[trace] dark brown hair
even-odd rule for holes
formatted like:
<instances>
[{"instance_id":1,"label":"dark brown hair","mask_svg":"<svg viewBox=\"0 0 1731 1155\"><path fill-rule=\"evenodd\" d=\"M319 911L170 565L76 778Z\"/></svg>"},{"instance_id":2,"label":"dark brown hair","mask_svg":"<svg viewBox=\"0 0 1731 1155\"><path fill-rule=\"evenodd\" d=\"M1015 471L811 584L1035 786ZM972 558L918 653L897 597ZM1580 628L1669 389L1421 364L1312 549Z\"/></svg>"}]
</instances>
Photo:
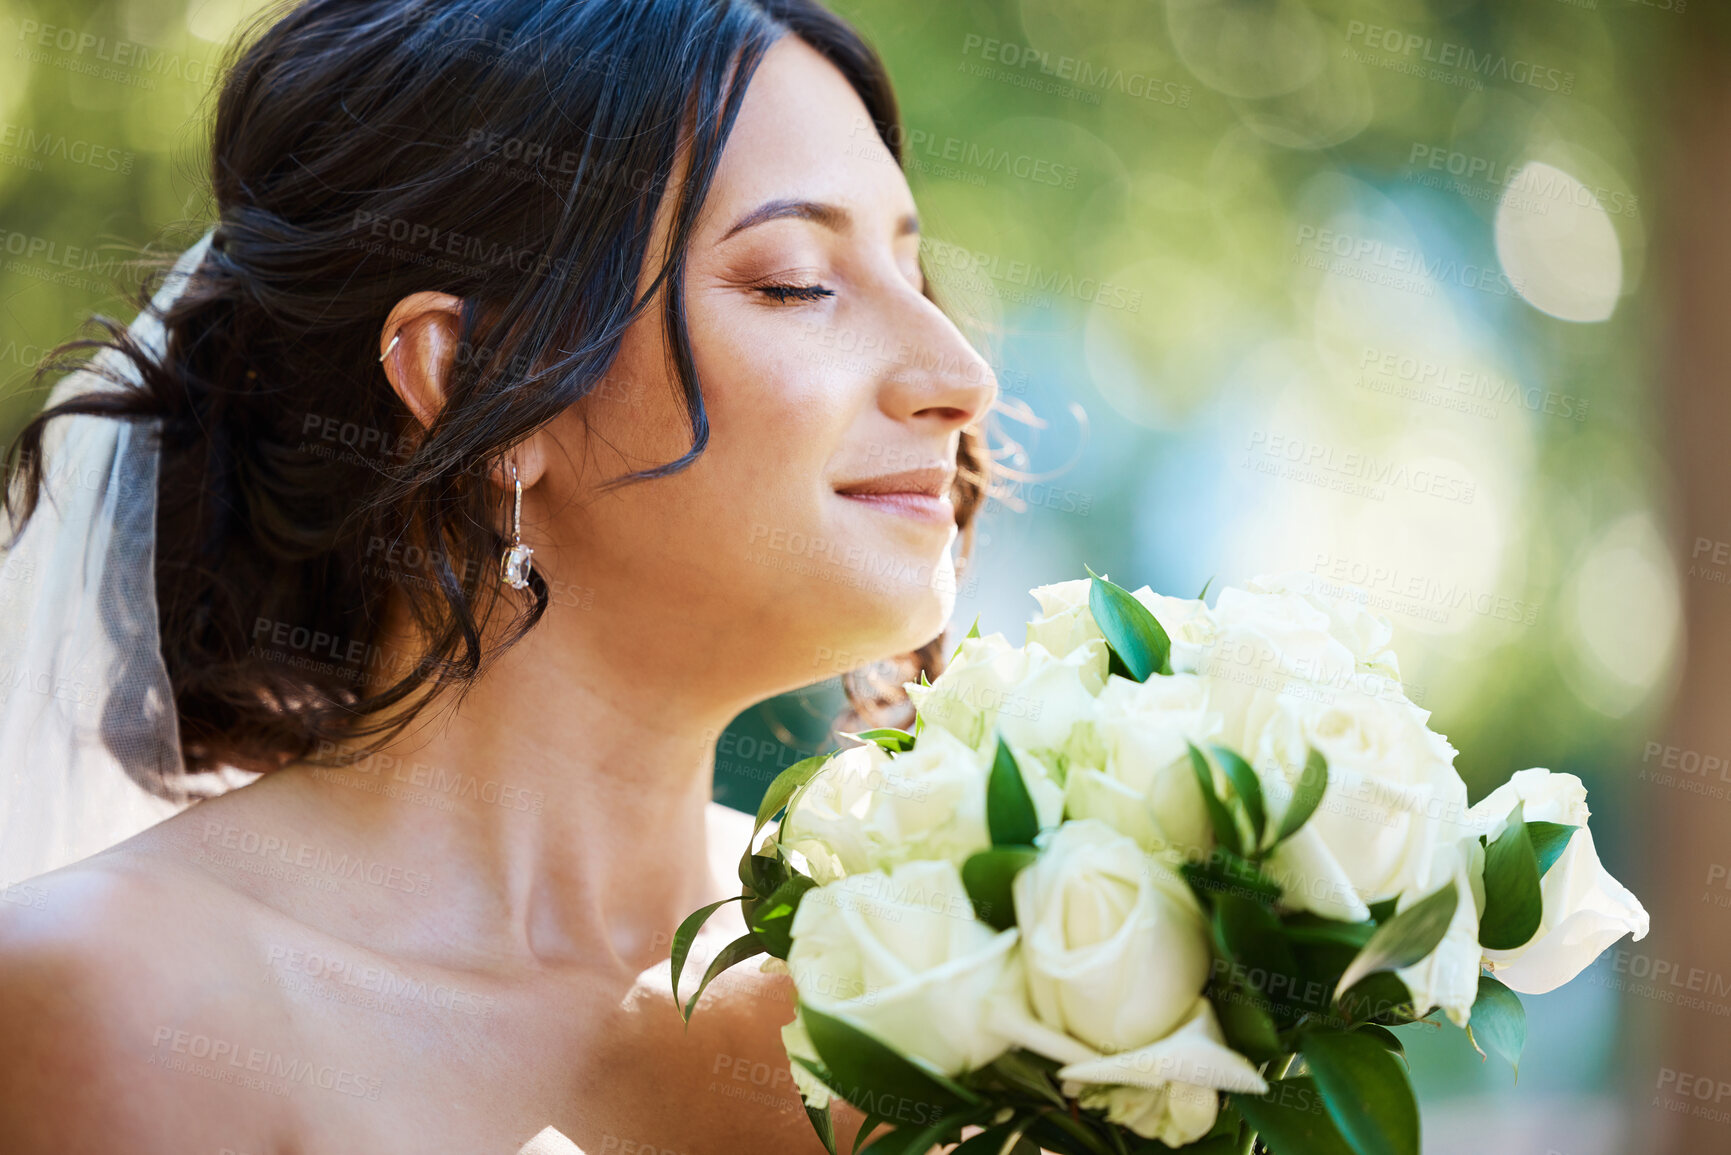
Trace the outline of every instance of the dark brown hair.
<instances>
[{"instance_id":1,"label":"dark brown hair","mask_svg":"<svg viewBox=\"0 0 1731 1155\"><path fill-rule=\"evenodd\" d=\"M79 397L38 414L7 451L5 497L20 527L37 502L46 424L71 413L161 421L156 583L163 657L172 683L185 770L270 769L360 737L393 735L442 691L461 692L544 615L551 594L542 576L493 649L483 646L483 627L499 599L500 506L484 475L517 444L605 383L625 330L663 289L670 353L692 429L692 448L678 459L607 483L641 482L685 469L705 449L710 433L684 315L685 250L749 80L770 44L791 33L825 56L851 82L897 161L903 132L889 78L876 53L843 21L809 0L306 0L261 19L230 51L215 113L210 175L219 218L208 254L164 319L169 338L160 362L128 340L123 323L99 316L100 336L63 344L41 373L74 368L88 351L111 346L134 365L143 385ZM434 286L463 299L459 348L442 413L423 433L376 362L378 333L401 297ZM856 721L906 719L899 681L940 671L941 637L905 659L845 679ZM403 595L427 645L377 694L362 685L388 595ZM966 556L988 479L981 434L965 431L954 498ZM662 194L674 196L671 252L646 295L634 298ZM260 632L326 640L303 653L260 650ZM174 793L166 765L139 778L159 793ZM682 147L690 167L670 190Z\"/></svg>"}]
</instances>

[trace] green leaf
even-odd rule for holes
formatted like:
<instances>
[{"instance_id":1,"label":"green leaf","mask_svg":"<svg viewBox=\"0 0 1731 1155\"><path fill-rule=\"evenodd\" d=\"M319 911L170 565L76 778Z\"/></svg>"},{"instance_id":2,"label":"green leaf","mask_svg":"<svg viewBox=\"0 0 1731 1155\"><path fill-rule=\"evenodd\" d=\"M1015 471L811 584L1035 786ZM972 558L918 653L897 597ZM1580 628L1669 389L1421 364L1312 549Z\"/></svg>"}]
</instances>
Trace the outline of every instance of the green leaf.
<instances>
[{"instance_id":1,"label":"green leaf","mask_svg":"<svg viewBox=\"0 0 1731 1155\"><path fill-rule=\"evenodd\" d=\"M1228 1100L1242 1115L1253 1131L1260 1135L1266 1147L1279 1155L1353 1155L1353 1151L1322 1104L1320 1093L1310 1077L1268 1081L1269 1091L1262 1095L1232 1094Z\"/></svg>"},{"instance_id":2,"label":"green leaf","mask_svg":"<svg viewBox=\"0 0 1731 1155\"><path fill-rule=\"evenodd\" d=\"M1041 1098L1060 1108L1066 1107L1065 1101L1054 1084L1048 1069L1032 1058L1028 1052L1013 1049L1000 1056L989 1067L990 1072L1010 1087L1037 1098ZM1055 1070L1061 1065L1047 1060L1051 1065L1050 1070Z\"/></svg>"},{"instance_id":3,"label":"green leaf","mask_svg":"<svg viewBox=\"0 0 1731 1155\"><path fill-rule=\"evenodd\" d=\"M1246 859L1223 848L1216 848L1204 862L1185 861L1179 865L1179 872L1196 892L1211 894L1233 894L1271 905L1281 897L1281 887Z\"/></svg>"},{"instance_id":4,"label":"green leaf","mask_svg":"<svg viewBox=\"0 0 1731 1155\"><path fill-rule=\"evenodd\" d=\"M1153 614L1128 591L1089 570L1091 579L1089 608L1111 651L1119 657L1133 679L1140 682L1155 674L1171 674L1169 637Z\"/></svg>"},{"instance_id":5,"label":"green leaf","mask_svg":"<svg viewBox=\"0 0 1731 1155\"><path fill-rule=\"evenodd\" d=\"M734 896L704 906L690 914L677 928L673 937L671 953L671 982L675 1003L679 1000L678 988L679 980L690 950L701 927L715 911L729 902L738 900L744 896Z\"/></svg>"},{"instance_id":6,"label":"green leaf","mask_svg":"<svg viewBox=\"0 0 1731 1155\"><path fill-rule=\"evenodd\" d=\"M704 991L714 978L734 964L764 952L764 948L755 935L749 933L732 941L719 952L707 970L696 991L683 1009L682 1017L688 1025L695 1006Z\"/></svg>"},{"instance_id":7,"label":"green leaf","mask_svg":"<svg viewBox=\"0 0 1731 1155\"><path fill-rule=\"evenodd\" d=\"M1017 873L1036 859L1038 853L1030 846L1007 846L977 852L964 861L961 871L962 880L979 918L996 929L1003 930L1015 925L1012 883Z\"/></svg>"},{"instance_id":8,"label":"green leaf","mask_svg":"<svg viewBox=\"0 0 1731 1155\"><path fill-rule=\"evenodd\" d=\"M1213 575L1206 580L1204 585L1195 600L1200 601L1204 600L1213 580Z\"/></svg>"},{"instance_id":9,"label":"green leaf","mask_svg":"<svg viewBox=\"0 0 1731 1155\"><path fill-rule=\"evenodd\" d=\"M953 1148L949 1155L1000 1155L1016 1126L1013 1121L997 1125L982 1131Z\"/></svg>"},{"instance_id":10,"label":"green leaf","mask_svg":"<svg viewBox=\"0 0 1731 1155\"><path fill-rule=\"evenodd\" d=\"M1368 904L1372 921L1379 924L1394 916L1397 911L1399 900L1398 896Z\"/></svg>"},{"instance_id":11,"label":"green leaf","mask_svg":"<svg viewBox=\"0 0 1731 1155\"><path fill-rule=\"evenodd\" d=\"M1308 753L1305 768L1270 848L1295 834L1311 816L1322 800L1327 787L1328 775L1326 759L1312 747Z\"/></svg>"},{"instance_id":12,"label":"green leaf","mask_svg":"<svg viewBox=\"0 0 1731 1155\"><path fill-rule=\"evenodd\" d=\"M793 794L813 776L835 752L811 756L793 764L781 772L771 783L761 801L756 816L752 839L754 843L757 834L790 800Z\"/></svg>"},{"instance_id":13,"label":"green leaf","mask_svg":"<svg viewBox=\"0 0 1731 1155\"><path fill-rule=\"evenodd\" d=\"M798 1011L827 1074L826 1084L859 1110L889 1119L911 1119L920 1111L927 1118L979 1103L979 1096L944 1075L900 1053L873 1036L839 1018L823 1013L802 1002Z\"/></svg>"},{"instance_id":14,"label":"green leaf","mask_svg":"<svg viewBox=\"0 0 1731 1155\"><path fill-rule=\"evenodd\" d=\"M1417 1021L1411 1013L1413 1002L1411 993L1403 981L1392 971L1382 971L1367 976L1340 994L1336 1005L1340 1014L1349 1021L1373 1022L1387 1025Z\"/></svg>"},{"instance_id":15,"label":"green leaf","mask_svg":"<svg viewBox=\"0 0 1731 1155\"><path fill-rule=\"evenodd\" d=\"M979 617L977 614L963 641L981 636L979 629ZM948 662L954 662L963 647L960 641L949 657Z\"/></svg>"},{"instance_id":16,"label":"green leaf","mask_svg":"<svg viewBox=\"0 0 1731 1155\"><path fill-rule=\"evenodd\" d=\"M859 1128L856 1133L851 1150L855 1153L860 1151L861 1146L877 1127L886 1121L877 1115L868 1113L864 1117Z\"/></svg>"},{"instance_id":17,"label":"green leaf","mask_svg":"<svg viewBox=\"0 0 1731 1155\"><path fill-rule=\"evenodd\" d=\"M1300 944L1329 944L1348 947L1355 953L1366 945L1377 930L1377 924L1370 921L1349 923L1325 918L1306 912L1295 912L1286 916L1283 922L1283 932L1289 941Z\"/></svg>"},{"instance_id":18,"label":"green leaf","mask_svg":"<svg viewBox=\"0 0 1731 1155\"><path fill-rule=\"evenodd\" d=\"M1266 812L1259 780L1250 765L1235 752L1224 746L1214 744L1211 748L1245 810L1253 832L1252 848L1260 847L1265 832Z\"/></svg>"},{"instance_id":19,"label":"green leaf","mask_svg":"<svg viewBox=\"0 0 1731 1155\"><path fill-rule=\"evenodd\" d=\"M792 875L753 911L749 925L766 951L774 957L785 960L791 946L791 925L801 899L806 892L817 885L812 879L796 873Z\"/></svg>"},{"instance_id":20,"label":"green leaf","mask_svg":"<svg viewBox=\"0 0 1731 1155\"><path fill-rule=\"evenodd\" d=\"M1216 793L1211 768L1205 756L1194 744L1187 743L1192 766L1208 815L1216 843L1238 855L1242 852L1237 826L1225 804Z\"/></svg>"},{"instance_id":21,"label":"green leaf","mask_svg":"<svg viewBox=\"0 0 1731 1155\"><path fill-rule=\"evenodd\" d=\"M1480 920L1479 941L1485 949L1498 950L1515 949L1527 943L1538 930L1542 916L1542 898L1537 857L1523 817L1524 803L1517 803L1509 816L1507 829L1487 848L1484 871L1485 907Z\"/></svg>"},{"instance_id":22,"label":"green leaf","mask_svg":"<svg viewBox=\"0 0 1731 1155\"><path fill-rule=\"evenodd\" d=\"M1000 736L987 784L986 802L988 829L994 846L1032 845L1039 828L1037 813L1015 758L1005 740Z\"/></svg>"},{"instance_id":23,"label":"green leaf","mask_svg":"<svg viewBox=\"0 0 1731 1155\"><path fill-rule=\"evenodd\" d=\"M1468 1036L1482 1057L1490 1050L1510 1063L1518 1078L1518 1068L1526 1033L1526 1023L1524 1007L1515 993L1498 980L1488 975L1480 975L1477 994L1469 1017Z\"/></svg>"},{"instance_id":24,"label":"green leaf","mask_svg":"<svg viewBox=\"0 0 1731 1155\"><path fill-rule=\"evenodd\" d=\"M1266 1010L1251 998L1234 990L1213 999L1216 1016L1229 1046L1258 1064L1270 1061L1282 1052L1275 1023Z\"/></svg>"},{"instance_id":25,"label":"green leaf","mask_svg":"<svg viewBox=\"0 0 1731 1155\"><path fill-rule=\"evenodd\" d=\"M1253 901L1235 894L1221 894L1215 898L1212 928L1221 954L1245 967L1247 973L1261 977L1263 985L1260 989L1264 995L1276 990L1291 990L1301 985L1299 967L1278 921L1268 909Z\"/></svg>"},{"instance_id":26,"label":"green leaf","mask_svg":"<svg viewBox=\"0 0 1731 1155\"><path fill-rule=\"evenodd\" d=\"M1356 1155L1418 1155L1420 1139L1419 1115L1409 1079L1400 1061L1376 1039L1357 1032L1313 1031L1301 1036L1300 1048L1332 1120Z\"/></svg>"},{"instance_id":27,"label":"green leaf","mask_svg":"<svg viewBox=\"0 0 1731 1155\"><path fill-rule=\"evenodd\" d=\"M823 1108L815 1108L805 1103L805 1111L820 1141L829 1155L836 1155L833 1120L830 1107L827 1103Z\"/></svg>"},{"instance_id":28,"label":"green leaf","mask_svg":"<svg viewBox=\"0 0 1731 1155\"><path fill-rule=\"evenodd\" d=\"M1078 1147L1091 1155L1116 1155L1092 1128L1072 1118L1069 1114L1047 1109L1029 1128L1029 1135L1037 1139L1041 1147L1055 1151L1075 1151Z\"/></svg>"},{"instance_id":29,"label":"green leaf","mask_svg":"<svg viewBox=\"0 0 1731 1155\"><path fill-rule=\"evenodd\" d=\"M781 858L778 851L772 855L755 854L749 851L741 858L739 874L742 884L758 898L772 893L794 873Z\"/></svg>"},{"instance_id":30,"label":"green leaf","mask_svg":"<svg viewBox=\"0 0 1731 1155\"><path fill-rule=\"evenodd\" d=\"M953 1142L965 1126L981 1122L990 1117L997 1109L995 1104L984 1103L975 1107L943 1116L922 1128L915 1124L901 1126L876 1138L865 1149L864 1155L928 1155L932 1148L942 1143Z\"/></svg>"},{"instance_id":31,"label":"green leaf","mask_svg":"<svg viewBox=\"0 0 1731 1155\"><path fill-rule=\"evenodd\" d=\"M1579 827L1543 821L1528 821L1525 826L1533 846L1541 879L1566 849L1570 838Z\"/></svg>"},{"instance_id":32,"label":"green leaf","mask_svg":"<svg viewBox=\"0 0 1731 1155\"><path fill-rule=\"evenodd\" d=\"M871 728L857 733L843 732L843 736L877 744L881 748L893 754L905 752L913 748L915 739L912 733L895 728Z\"/></svg>"},{"instance_id":33,"label":"green leaf","mask_svg":"<svg viewBox=\"0 0 1731 1155\"><path fill-rule=\"evenodd\" d=\"M1356 1032L1363 1034L1375 1040L1386 1049L1403 1059L1405 1058L1404 1046L1400 1038L1387 1028L1372 1024L1364 1024L1355 1028Z\"/></svg>"},{"instance_id":34,"label":"green leaf","mask_svg":"<svg viewBox=\"0 0 1731 1155\"><path fill-rule=\"evenodd\" d=\"M1456 883L1452 879L1444 887L1411 906L1377 928L1343 973L1335 989L1335 998L1369 975L1410 966L1431 954L1444 937L1454 916L1459 898Z\"/></svg>"}]
</instances>

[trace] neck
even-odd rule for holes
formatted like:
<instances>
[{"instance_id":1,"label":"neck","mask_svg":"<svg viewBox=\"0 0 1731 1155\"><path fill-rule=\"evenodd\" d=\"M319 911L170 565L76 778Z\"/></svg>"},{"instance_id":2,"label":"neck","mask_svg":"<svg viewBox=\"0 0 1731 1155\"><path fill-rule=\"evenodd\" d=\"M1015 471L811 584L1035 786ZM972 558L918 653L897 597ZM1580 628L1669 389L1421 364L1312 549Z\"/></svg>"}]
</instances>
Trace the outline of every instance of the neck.
<instances>
[{"instance_id":1,"label":"neck","mask_svg":"<svg viewBox=\"0 0 1731 1155\"><path fill-rule=\"evenodd\" d=\"M465 943L484 953L555 963L604 962L640 970L667 953L673 928L695 907L718 897L709 866L706 826L715 741L730 719L756 698L706 682L704 671L599 615L555 608L535 629L501 655L460 701L442 700L371 758L334 772L295 768L326 804L336 803L353 837L374 859L425 870L441 893L439 925L429 929L441 943Z\"/></svg>"}]
</instances>

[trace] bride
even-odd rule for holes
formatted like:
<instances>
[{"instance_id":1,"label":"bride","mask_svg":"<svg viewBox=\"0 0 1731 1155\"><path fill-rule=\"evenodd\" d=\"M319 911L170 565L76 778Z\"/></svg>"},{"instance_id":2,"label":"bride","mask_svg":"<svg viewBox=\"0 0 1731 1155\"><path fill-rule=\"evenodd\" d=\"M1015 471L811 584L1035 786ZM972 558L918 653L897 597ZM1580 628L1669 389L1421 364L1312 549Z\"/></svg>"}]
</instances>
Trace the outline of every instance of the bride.
<instances>
[{"instance_id":1,"label":"bride","mask_svg":"<svg viewBox=\"0 0 1731 1155\"><path fill-rule=\"evenodd\" d=\"M688 911L739 891L734 869L751 821L710 802L713 743L736 712L770 695L900 654L933 671L954 591L950 552L985 492L981 426L997 388L986 365L924 291L913 202L897 161L898 116L884 67L853 31L809 0L497 0L369 5L307 0L256 32L234 56L216 111L211 171L219 219L152 341L148 318L109 335L107 388L31 424L6 475L22 521L36 479L56 474L56 428L160 430L159 481L120 495L155 503L155 535L107 559L140 577L141 599L106 595L103 614L160 632L159 647L103 671L135 688L165 676L173 707L151 715L149 693L108 693L105 718L81 733L163 797L211 795L121 843L28 882L30 901L0 903L0 1132L13 1155L125 1151L135 1155L581 1151L596 1155L817 1151L778 1034L794 1009L787 979L742 966L716 981L686 1030L668 988L670 932ZM713 919L693 957L743 932L735 904ZM6 773L48 781L66 769L38 748ZM166 737L162 750L114 736L143 725ZM54 816L18 812L3 824L13 834ZM860 1116L837 1110L844 1145Z\"/></svg>"}]
</instances>

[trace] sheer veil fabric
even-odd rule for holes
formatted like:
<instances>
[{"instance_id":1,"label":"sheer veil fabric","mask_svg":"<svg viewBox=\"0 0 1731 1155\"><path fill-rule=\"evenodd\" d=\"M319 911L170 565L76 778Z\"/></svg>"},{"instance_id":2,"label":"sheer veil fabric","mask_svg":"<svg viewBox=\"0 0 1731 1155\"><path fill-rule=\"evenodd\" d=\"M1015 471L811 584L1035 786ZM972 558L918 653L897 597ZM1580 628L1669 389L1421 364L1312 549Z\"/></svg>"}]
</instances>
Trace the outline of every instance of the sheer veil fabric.
<instances>
[{"instance_id":1,"label":"sheer veil fabric","mask_svg":"<svg viewBox=\"0 0 1731 1155\"><path fill-rule=\"evenodd\" d=\"M154 573L158 466L157 423L75 415L51 421L44 439L44 492L36 510L13 548L0 553L0 888L0 898L28 902L29 887L8 886L97 852L173 814L187 803L162 798L141 784L155 781L177 789L185 778L169 677L161 655ZM213 233L208 232L178 260L147 309L128 327L133 338L160 358L168 339L160 319L207 251ZM83 368L57 382L48 404L116 384ZM114 351L103 348L94 362L134 383L137 371ZM251 777L246 774L211 784L225 789Z\"/></svg>"}]
</instances>

